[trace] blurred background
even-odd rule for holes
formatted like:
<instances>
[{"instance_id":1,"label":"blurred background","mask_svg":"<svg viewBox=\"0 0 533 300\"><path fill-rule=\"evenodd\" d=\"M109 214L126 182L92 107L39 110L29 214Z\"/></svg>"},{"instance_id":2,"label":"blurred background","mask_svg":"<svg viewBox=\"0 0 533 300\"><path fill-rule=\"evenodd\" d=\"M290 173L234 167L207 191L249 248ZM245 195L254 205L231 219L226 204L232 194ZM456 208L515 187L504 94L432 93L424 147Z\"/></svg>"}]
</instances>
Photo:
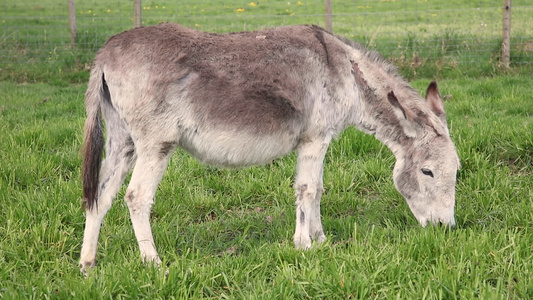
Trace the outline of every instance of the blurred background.
<instances>
[{"instance_id":1,"label":"blurred background","mask_svg":"<svg viewBox=\"0 0 533 300\"><path fill-rule=\"evenodd\" d=\"M509 67L519 72L531 72L533 61L533 3L529 0L515 0L507 10L508 1L390 0L374 0L342 1L338 0L266 1L231 1L193 0L178 1L162 0L90 0L86 1L64 0L3 0L0 4L0 80L12 80L20 82L48 81L83 82L87 79L87 71L96 52L111 36L141 24L145 26L166 22L176 22L188 27L211 32L227 32L259 29L269 27L294 24L316 24L327 28L338 34L361 43L369 48L377 50L399 67L401 72L410 79L417 77L444 77L457 75L484 76L493 74ZM510 37L509 60L502 59L502 44L507 33ZM505 18L510 19L508 30L504 30Z\"/></svg>"}]
</instances>

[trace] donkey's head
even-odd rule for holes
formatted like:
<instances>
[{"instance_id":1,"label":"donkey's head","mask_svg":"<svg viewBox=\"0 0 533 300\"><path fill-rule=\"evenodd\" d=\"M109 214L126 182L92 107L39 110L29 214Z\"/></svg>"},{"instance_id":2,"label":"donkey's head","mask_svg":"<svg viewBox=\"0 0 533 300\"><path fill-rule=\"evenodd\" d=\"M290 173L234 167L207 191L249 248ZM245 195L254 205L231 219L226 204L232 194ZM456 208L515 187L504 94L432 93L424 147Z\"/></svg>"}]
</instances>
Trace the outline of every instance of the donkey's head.
<instances>
[{"instance_id":1,"label":"donkey's head","mask_svg":"<svg viewBox=\"0 0 533 300\"><path fill-rule=\"evenodd\" d=\"M402 126L407 135L413 135L406 139L397 155L397 160L394 170L394 182L397 189L405 198L411 210L421 225L425 227L429 223L435 224L439 223L450 226L455 226L454 210L456 174L459 167L459 159L454 145L449 136L443 103L436 83L432 82L427 89L426 100L429 107L428 111L415 113L400 104L392 92L388 96L390 102L398 113L398 118L403 118Z\"/></svg>"}]
</instances>

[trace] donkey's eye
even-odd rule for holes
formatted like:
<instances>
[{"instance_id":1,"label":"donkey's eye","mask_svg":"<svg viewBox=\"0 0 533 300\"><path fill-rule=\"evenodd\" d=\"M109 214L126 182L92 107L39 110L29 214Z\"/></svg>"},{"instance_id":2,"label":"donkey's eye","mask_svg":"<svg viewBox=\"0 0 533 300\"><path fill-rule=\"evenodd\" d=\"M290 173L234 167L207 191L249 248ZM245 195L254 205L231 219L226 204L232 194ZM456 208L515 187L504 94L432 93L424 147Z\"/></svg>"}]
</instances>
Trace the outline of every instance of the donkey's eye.
<instances>
[{"instance_id":1,"label":"donkey's eye","mask_svg":"<svg viewBox=\"0 0 533 300\"><path fill-rule=\"evenodd\" d=\"M421 170L424 175L431 176L432 178L434 177L433 173L430 169L424 168L421 169Z\"/></svg>"}]
</instances>

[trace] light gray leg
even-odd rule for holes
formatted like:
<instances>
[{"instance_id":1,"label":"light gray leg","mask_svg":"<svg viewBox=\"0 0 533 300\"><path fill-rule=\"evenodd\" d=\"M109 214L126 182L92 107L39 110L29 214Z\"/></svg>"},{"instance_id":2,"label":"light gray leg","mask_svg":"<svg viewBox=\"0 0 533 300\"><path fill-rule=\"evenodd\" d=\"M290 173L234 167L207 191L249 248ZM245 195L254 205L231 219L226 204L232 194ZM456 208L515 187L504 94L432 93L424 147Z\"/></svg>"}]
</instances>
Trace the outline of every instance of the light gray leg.
<instances>
[{"instance_id":1,"label":"light gray leg","mask_svg":"<svg viewBox=\"0 0 533 300\"><path fill-rule=\"evenodd\" d=\"M122 143L118 143L115 139L114 141L116 148L108 147L112 143L107 141L107 156L102 163L99 179L99 184L98 201L96 206L86 212L86 221L81 252L80 265L81 270L86 276L86 269L95 266L98 240L101 226L104 217L110 208L114 199L126 176L135 161L135 152L133 144L129 138Z\"/></svg>"},{"instance_id":2,"label":"light gray leg","mask_svg":"<svg viewBox=\"0 0 533 300\"><path fill-rule=\"evenodd\" d=\"M296 227L293 239L297 249L308 249L311 245L312 239L316 239L320 243L326 239L322 228L320 210L320 203L323 190L323 163L331 138L322 138L300 145L298 149L298 157L297 174L295 182L296 196Z\"/></svg>"},{"instance_id":3,"label":"light gray leg","mask_svg":"<svg viewBox=\"0 0 533 300\"><path fill-rule=\"evenodd\" d=\"M146 262L152 262L160 265L161 261L156 250L150 224L150 213L157 188L166 168L173 149L168 149L168 145L163 153L157 149L151 149L138 152L138 157L126 195L125 200L128 206L130 212L130 216L142 258Z\"/></svg>"}]
</instances>

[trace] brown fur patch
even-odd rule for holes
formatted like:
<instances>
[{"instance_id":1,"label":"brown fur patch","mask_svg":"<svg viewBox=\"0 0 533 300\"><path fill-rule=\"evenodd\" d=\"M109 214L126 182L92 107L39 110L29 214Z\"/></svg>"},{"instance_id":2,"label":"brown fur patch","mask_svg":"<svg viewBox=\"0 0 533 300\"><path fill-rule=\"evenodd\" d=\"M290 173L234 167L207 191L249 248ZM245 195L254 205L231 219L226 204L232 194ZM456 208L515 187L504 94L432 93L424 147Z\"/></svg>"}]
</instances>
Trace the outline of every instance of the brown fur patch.
<instances>
[{"instance_id":1,"label":"brown fur patch","mask_svg":"<svg viewBox=\"0 0 533 300\"><path fill-rule=\"evenodd\" d=\"M162 157L165 157L170 154L169 153L175 149L178 143L175 141L168 141L161 143L161 145L159 153Z\"/></svg>"}]
</instances>

